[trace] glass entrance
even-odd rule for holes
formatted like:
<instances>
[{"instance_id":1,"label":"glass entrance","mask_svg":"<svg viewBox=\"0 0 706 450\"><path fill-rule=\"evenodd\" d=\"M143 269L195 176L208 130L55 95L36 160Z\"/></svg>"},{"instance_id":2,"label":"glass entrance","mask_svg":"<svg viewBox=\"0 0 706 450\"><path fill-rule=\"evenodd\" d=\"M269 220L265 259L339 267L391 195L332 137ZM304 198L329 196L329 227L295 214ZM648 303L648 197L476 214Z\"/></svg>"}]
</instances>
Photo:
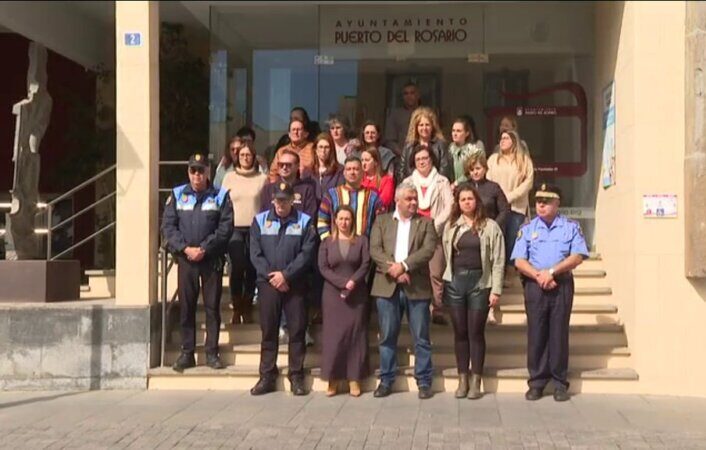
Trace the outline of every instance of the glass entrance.
<instances>
[{"instance_id":1,"label":"glass entrance","mask_svg":"<svg viewBox=\"0 0 706 450\"><path fill-rule=\"evenodd\" d=\"M291 108L304 107L312 120L325 130L327 121L334 113L348 118L353 136L367 119L385 128L391 109L402 104L402 87L411 81L419 86L422 104L436 110L447 141L454 118L461 114L471 115L489 156L498 142L497 129L502 116L514 116L535 164L535 186L547 181L559 185L565 194L562 203L565 213L581 221L590 240L598 179L593 158L593 107L586 100L592 98L594 63L593 3L546 3L407 2L373 3L341 2L333 4L248 2L211 5L212 63L211 128L211 154L220 156L228 140L243 124L255 128L257 152L269 159L287 129Z\"/></svg>"}]
</instances>

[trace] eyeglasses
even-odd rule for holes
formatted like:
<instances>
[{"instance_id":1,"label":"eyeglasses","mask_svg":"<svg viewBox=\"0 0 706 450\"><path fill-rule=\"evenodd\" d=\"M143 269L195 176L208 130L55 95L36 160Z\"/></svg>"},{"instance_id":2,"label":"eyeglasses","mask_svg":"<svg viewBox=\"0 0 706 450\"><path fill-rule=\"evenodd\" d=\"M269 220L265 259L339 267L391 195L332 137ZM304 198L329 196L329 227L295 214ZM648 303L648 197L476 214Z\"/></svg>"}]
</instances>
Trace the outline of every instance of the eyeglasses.
<instances>
[{"instance_id":1,"label":"eyeglasses","mask_svg":"<svg viewBox=\"0 0 706 450\"><path fill-rule=\"evenodd\" d=\"M431 158L428 156L418 156L420 157L415 157L415 161L427 161Z\"/></svg>"},{"instance_id":2,"label":"eyeglasses","mask_svg":"<svg viewBox=\"0 0 706 450\"><path fill-rule=\"evenodd\" d=\"M201 167L191 167L190 166L189 171L191 174L203 174L205 173L205 169Z\"/></svg>"},{"instance_id":3,"label":"eyeglasses","mask_svg":"<svg viewBox=\"0 0 706 450\"><path fill-rule=\"evenodd\" d=\"M278 162L278 167L281 168L292 168L294 164L293 163L285 162Z\"/></svg>"}]
</instances>

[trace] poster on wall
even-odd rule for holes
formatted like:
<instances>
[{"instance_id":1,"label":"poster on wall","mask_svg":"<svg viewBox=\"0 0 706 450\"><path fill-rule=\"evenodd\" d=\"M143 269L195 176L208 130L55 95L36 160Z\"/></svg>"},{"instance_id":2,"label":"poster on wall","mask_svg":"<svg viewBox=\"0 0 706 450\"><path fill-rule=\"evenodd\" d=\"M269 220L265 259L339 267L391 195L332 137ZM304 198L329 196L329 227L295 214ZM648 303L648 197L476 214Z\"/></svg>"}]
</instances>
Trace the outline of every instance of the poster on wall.
<instances>
[{"instance_id":1,"label":"poster on wall","mask_svg":"<svg viewBox=\"0 0 706 450\"><path fill-rule=\"evenodd\" d=\"M615 184L615 166L616 162L615 147L615 81L612 81L603 91L603 118L602 122L603 126L603 150L602 171L601 176L603 189L606 189Z\"/></svg>"},{"instance_id":2,"label":"poster on wall","mask_svg":"<svg viewBox=\"0 0 706 450\"><path fill-rule=\"evenodd\" d=\"M652 194L650 195L643 195L643 217L648 218L677 218L677 196L674 194Z\"/></svg>"}]
</instances>

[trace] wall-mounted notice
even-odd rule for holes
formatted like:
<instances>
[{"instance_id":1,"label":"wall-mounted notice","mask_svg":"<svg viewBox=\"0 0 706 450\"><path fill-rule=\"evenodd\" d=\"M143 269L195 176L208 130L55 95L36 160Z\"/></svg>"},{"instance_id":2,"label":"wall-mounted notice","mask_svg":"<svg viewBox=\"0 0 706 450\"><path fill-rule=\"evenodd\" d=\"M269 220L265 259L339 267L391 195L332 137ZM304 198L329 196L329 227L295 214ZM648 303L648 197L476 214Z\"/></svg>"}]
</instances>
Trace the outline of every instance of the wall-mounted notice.
<instances>
[{"instance_id":1,"label":"wall-mounted notice","mask_svg":"<svg viewBox=\"0 0 706 450\"><path fill-rule=\"evenodd\" d=\"M677 218L677 195L673 194L651 194L649 195L643 195L643 217L648 218Z\"/></svg>"}]
</instances>

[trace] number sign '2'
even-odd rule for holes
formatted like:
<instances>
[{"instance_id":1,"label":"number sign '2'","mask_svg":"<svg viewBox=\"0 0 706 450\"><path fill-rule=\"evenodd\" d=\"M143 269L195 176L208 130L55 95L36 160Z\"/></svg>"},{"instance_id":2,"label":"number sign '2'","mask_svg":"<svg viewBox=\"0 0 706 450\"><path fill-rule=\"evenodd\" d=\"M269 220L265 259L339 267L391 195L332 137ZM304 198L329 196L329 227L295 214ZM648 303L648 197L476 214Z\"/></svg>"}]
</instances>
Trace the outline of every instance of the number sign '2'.
<instances>
[{"instance_id":1,"label":"number sign '2'","mask_svg":"<svg viewBox=\"0 0 706 450\"><path fill-rule=\"evenodd\" d=\"M124 33L124 45L127 46L141 46L142 42L141 37L141 32L128 32Z\"/></svg>"}]
</instances>

